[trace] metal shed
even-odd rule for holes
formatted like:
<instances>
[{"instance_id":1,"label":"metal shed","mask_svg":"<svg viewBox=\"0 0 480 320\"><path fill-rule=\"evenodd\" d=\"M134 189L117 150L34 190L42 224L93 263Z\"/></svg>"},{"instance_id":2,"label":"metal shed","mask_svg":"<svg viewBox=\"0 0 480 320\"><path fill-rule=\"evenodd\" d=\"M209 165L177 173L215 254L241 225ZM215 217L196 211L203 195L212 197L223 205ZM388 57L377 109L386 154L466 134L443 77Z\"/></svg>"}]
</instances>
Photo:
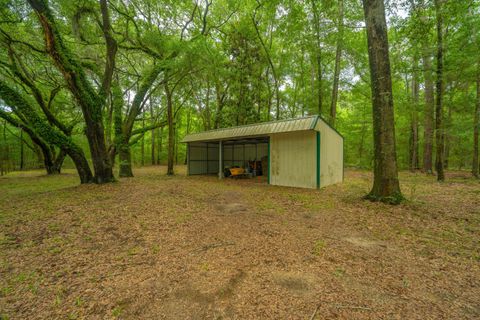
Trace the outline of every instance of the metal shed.
<instances>
[{"instance_id":1,"label":"metal shed","mask_svg":"<svg viewBox=\"0 0 480 320\"><path fill-rule=\"evenodd\" d=\"M219 178L223 178L223 168L237 166L244 166L247 161L264 159L268 164L264 170L269 184L285 186L311 188L319 188L332 184L342 182L344 170L343 161L343 136L319 116L313 116L213 130L190 134L181 141L187 144L187 175L210 174L218 174Z\"/></svg>"}]
</instances>

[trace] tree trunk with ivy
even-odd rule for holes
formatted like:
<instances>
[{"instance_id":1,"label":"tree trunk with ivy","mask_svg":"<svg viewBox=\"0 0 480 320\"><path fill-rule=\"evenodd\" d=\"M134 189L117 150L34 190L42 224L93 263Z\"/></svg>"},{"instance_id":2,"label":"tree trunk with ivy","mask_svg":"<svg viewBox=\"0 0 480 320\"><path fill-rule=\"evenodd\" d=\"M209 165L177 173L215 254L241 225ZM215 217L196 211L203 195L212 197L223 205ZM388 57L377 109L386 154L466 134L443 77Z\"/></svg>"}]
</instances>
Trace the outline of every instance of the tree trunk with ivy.
<instances>
[{"instance_id":1,"label":"tree trunk with ivy","mask_svg":"<svg viewBox=\"0 0 480 320\"><path fill-rule=\"evenodd\" d=\"M59 174L64 160L66 155L65 151L60 149L58 155L55 154L55 151L53 146L47 143L34 132L34 130L20 120L15 119L12 115L0 109L0 117L13 126L19 128L28 135L33 143L33 149L37 155L39 160L43 163L43 167L48 175Z\"/></svg>"},{"instance_id":2,"label":"tree trunk with ivy","mask_svg":"<svg viewBox=\"0 0 480 320\"><path fill-rule=\"evenodd\" d=\"M387 28L385 16L385 10L383 0L363 0L363 4L367 31L367 35L372 94L374 146L374 181L372 191L365 197L374 201L381 201L394 204L400 203L403 199L400 189L398 177L396 154L393 99L388 45Z\"/></svg>"},{"instance_id":3,"label":"tree trunk with ivy","mask_svg":"<svg viewBox=\"0 0 480 320\"><path fill-rule=\"evenodd\" d=\"M122 111L123 101L122 92L119 84L115 82L112 87L112 94L114 101L114 109L115 149L112 151L114 156L118 153L120 164L119 177L133 177L130 146L133 145L132 141L139 141L133 136L139 136L142 140L142 165L144 165L144 134L150 130L152 133L152 164L154 164L154 130L162 125L153 118L153 105L150 103L151 122L149 126L145 126L145 110L144 110L147 94L151 89L162 69L160 65L153 65L144 75L127 114L125 115L125 119L122 118ZM135 121L139 114L142 114L142 129L134 130Z\"/></svg>"},{"instance_id":4,"label":"tree trunk with ivy","mask_svg":"<svg viewBox=\"0 0 480 320\"><path fill-rule=\"evenodd\" d=\"M115 56L117 48L116 43L111 34L111 29L106 0L100 0L100 5L102 16L102 29L104 33L106 45L106 58L105 71L99 91L95 89L80 63L74 59L74 56L65 45L57 26L52 12L46 0L28 0L37 15L44 32L46 49L54 63L65 79L68 88L78 104L81 108L86 127L85 133L89 144L92 161L95 173L93 181L100 184L114 181L113 168L106 145L102 111L106 101L106 97L110 89L112 77L115 65Z\"/></svg>"},{"instance_id":5,"label":"tree trunk with ivy","mask_svg":"<svg viewBox=\"0 0 480 320\"><path fill-rule=\"evenodd\" d=\"M31 130L33 135L37 135L46 142L56 146L68 154L75 164L81 183L89 183L94 181L88 162L82 149L73 142L70 138L60 131L53 128L42 118L36 113L33 107L14 90L1 81L0 82L0 97L4 102L7 105L17 112L23 118L28 119L30 125L22 127L26 130ZM2 118L11 116L1 109L0 112ZM11 122L15 120L8 120Z\"/></svg>"},{"instance_id":6,"label":"tree trunk with ivy","mask_svg":"<svg viewBox=\"0 0 480 320\"><path fill-rule=\"evenodd\" d=\"M130 147L126 144L122 144L119 149L118 151L119 159L119 176L122 177L133 177L132 167L131 162L131 154Z\"/></svg>"}]
</instances>

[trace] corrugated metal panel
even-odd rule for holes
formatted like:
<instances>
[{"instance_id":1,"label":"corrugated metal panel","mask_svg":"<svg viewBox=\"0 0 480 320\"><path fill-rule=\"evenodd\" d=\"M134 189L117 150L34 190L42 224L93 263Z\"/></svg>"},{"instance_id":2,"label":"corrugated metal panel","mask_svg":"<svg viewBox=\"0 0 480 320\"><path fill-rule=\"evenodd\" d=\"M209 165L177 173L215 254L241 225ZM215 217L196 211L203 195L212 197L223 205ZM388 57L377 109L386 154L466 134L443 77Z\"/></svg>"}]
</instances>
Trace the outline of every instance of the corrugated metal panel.
<instances>
[{"instance_id":1,"label":"corrugated metal panel","mask_svg":"<svg viewBox=\"0 0 480 320\"><path fill-rule=\"evenodd\" d=\"M273 134L270 141L270 184L275 185L309 188L316 188L316 131L303 131L301 132Z\"/></svg>"},{"instance_id":2,"label":"corrugated metal panel","mask_svg":"<svg viewBox=\"0 0 480 320\"><path fill-rule=\"evenodd\" d=\"M302 131L314 129L318 116L310 116L308 117L275 121L242 126L206 131L187 135L182 141L183 142L205 141L218 140L222 140L226 139L266 135L276 133L298 131Z\"/></svg>"},{"instance_id":3,"label":"corrugated metal panel","mask_svg":"<svg viewBox=\"0 0 480 320\"><path fill-rule=\"evenodd\" d=\"M320 167L320 187L324 187L331 184L339 183L343 181L343 137L325 122L319 121L315 129L321 133Z\"/></svg>"}]
</instances>

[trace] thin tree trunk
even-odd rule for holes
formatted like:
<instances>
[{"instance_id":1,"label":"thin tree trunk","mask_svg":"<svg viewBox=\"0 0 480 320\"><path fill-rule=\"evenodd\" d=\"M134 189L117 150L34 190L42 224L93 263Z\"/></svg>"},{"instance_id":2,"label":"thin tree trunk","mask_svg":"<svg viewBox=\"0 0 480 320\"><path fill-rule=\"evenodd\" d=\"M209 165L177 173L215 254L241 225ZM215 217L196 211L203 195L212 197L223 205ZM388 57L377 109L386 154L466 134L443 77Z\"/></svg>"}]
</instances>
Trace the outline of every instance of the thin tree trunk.
<instances>
[{"instance_id":1,"label":"thin tree trunk","mask_svg":"<svg viewBox=\"0 0 480 320\"><path fill-rule=\"evenodd\" d=\"M25 168L25 157L24 146L23 135L23 131L24 130L20 129L20 170L24 170Z\"/></svg>"},{"instance_id":2,"label":"thin tree trunk","mask_svg":"<svg viewBox=\"0 0 480 320\"><path fill-rule=\"evenodd\" d=\"M151 131L151 164L154 165L155 163L155 130L157 129L153 128ZM149 100L150 108L151 125L155 125L155 121L153 105L151 102L151 100Z\"/></svg>"},{"instance_id":3,"label":"thin tree trunk","mask_svg":"<svg viewBox=\"0 0 480 320\"><path fill-rule=\"evenodd\" d=\"M449 167L449 161L451 142L452 136L451 138L450 131L452 120L452 110L451 103L447 103L447 118L445 123L444 124L444 145L445 143L444 150L444 169L448 169Z\"/></svg>"},{"instance_id":4,"label":"thin tree trunk","mask_svg":"<svg viewBox=\"0 0 480 320\"><path fill-rule=\"evenodd\" d=\"M272 60L268 49L265 44L258 28L257 22L253 16L252 18L253 24L256 31L258 37L266 55L266 57L272 71L272 74L275 86L276 108L276 120L280 120L280 103L279 84L275 67Z\"/></svg>"},{"instance_id":5,"label":"thin tree trunk","mask_svg":"<svg viewBox=\"0 0 480 320\"><path fill-rule=\"evenodd\" d=\"M341 58L343 46L343 15L344 7L343 0L338 0L339 11L337 32L337 46L336 51L335 64L333 84L331 104L330 111L330 122L332 126L335 126L337 106L338 92L339 82L340 68Z\"/></svg>"},{"instance_id":6,"label":"thin tree trunk","mask_svg":"<svg viewBox=\"0 0 480 320\"><path fill-rule=\"evenodd\" d=\"M38 169L39 169L43 168L42 164L44 161L44 157L42 153L42 151L39 146L35 143L33 143L33 146L34 152L37 158L36 165L35 167Z\"/></svg>"},{"instance_id":7,"label":"thin tree trunk","mask_svg":"<svg viewBox=\"0 0 480 320\"><path fill-rule=\"evenodd\" d=\"M145 134L143 133L141 141L141 165L142 167L145 166ZM146 111L142 112L142 129L146 128L145 127L145 112Z\"/></svg>"},{"instance_id":8,"label":"thin tree trunk","mask_svg":"<svg viewBox=\"0 0 480 320\"><path fill-rule=\"evenodd\" d=\"M431 59L430 55L428 51L427 44L423 44L423 58L422 56L423 63L423 69L425 81L425 98L424 121L424 138L423 161L423 169L425 173L429 174L433 174L433 149L434 127L434 86L432 76L432 72Z\"/></svg>"},{"instance_id":9,"label":"thin tree trunk","mask_svg":"<svg viewBox=\"0 0 480 320\"><path fill-rule=\"evenodd\" d=\"M179 119L177 124L177 119L176 119L179 115L175 117L174 128L174 147L175 161L175 165L178 165L178 127L181 127L181 121L180 123L181 118Z\"/></svg>"},{"instance_id":10,"label":"thin tree trunk","mask_svg":"<svg viewBox=\"0 0 480 320\"><path fill-rule=\"evenodd\" d=\"M220 84L218 80L217 79L215 83L216 101L217 105L216 107L216 111L214 123L214 129L218 129L220 126L224 104L227 92L226 89L224 91L222 95L220 88Z\"/></svg>"},{"instance_id":11,"label":"thin tree trunk","mask_svg":"<svg viewBox=\"0 0 480 320\"><path fill-rule=\"evenodd\" d=\"M266 75L266 83L268 96L267 99L267 114L266 121L270 121L271 117L272 101L272 92L269 79L269 68L267 68Z\"/></svg>"},{"instance_id":12,"label":"thin tree trunk","mask_svg":"<svg viewBox=\"0 0 480 320\"><path fill-rule=\"evenodd\" d=\"M412 86L411 122L410 129L411 133L410 138L410 169L412 172L418 169L419 163L419 149L418 120L418 115L419 93L419 89L418 72L417 70L418 66L418 62L417 57L414 57L413 69Z\"/></svg>"},{"instance_id":13,"label":"thin tree trunk","mask_svg":"<svg viewBox=\"0 0 480 320\"><path fill-rule=\"evenodd\" d=\"M435 119L436 131L436 161L437 181L445 181L444 168L444 139L443 116L443 17L441 11L442 10L440 0L435 0L435 6L437 18L437 68L436 91Z\"/></svg>"},{"instance_id":14,"label":"thin tree trunk","mask_svg":"<svg viewBox=\"0 0 480 320\"><path fill-rule=\"evenodd\" d=\"M361 137L360 142L358 148L358 157L359 161L361 161L363 157L364 151L364 144L367 126L365 121L362 121Z\"/></svg>"},{"instance_id":15,"label":"thin tree trunk","mask_svg":"<svg viewBox=\"0 0 480 320\"><path fill-rule=\"evenodd\" d=\"M474 130L473 137L474 143L473 150L472 173L474 177L479 178L479 172L480 168L479 167L479 142L480 120L480 60L477 64L476 88L476 102L474 118Z\"/></svg>"},{"instance_id":16,"label":"thin tree trunk","mask_svg":"<svg viewBox=\"0 0 480 320\"><path fill-rule=\"evenodd\" d=\"M191 118L191 113L189 109L187 112L187 119L186 130L186 134L187 136L190 132ZM188 153L186 152L185 154L184 165L187 165L187 161Z\"/></svg>"},{"instance_id":17,"label":"thin tree trunk","mask_svg":"<svg viewBox=\"0 0 480 320\"><path fill-rule=\"evenodd\" d=\"M210 83L207 79L207 90L205 104L205 130L210 130L211 128L211 121L210 102Z\"/></svg>"},{"instance_id":18,"label":"thin tree trunk","mask_svg":"<svg viewBox=\"0 0 480 320\"><path fill-rule=\"evenodd\" d=\"M321 46L320 23L320 18L316 4L316 0L312 0L312 7L314 22L314 26L316 41L316 54L315 56L316 66L317 102L317 110L319 115L322 115L323 102L322 85L322 59Z\"/></svg>"},{"instance_id":19,"label":"thin tree trunk","mask_svg":"<svg viewBox=\"0 0 480 320\"><path fill-rule=\"evenodd\" d=\"M168 135L168 148L167 171L167 175L174 175L174 143L175 135L173 107L172 96L168 83L166 80L165 85L165 91L167 102L167 113Z\"/></svg>"},{"instance_id":20,"label":"thin tree trunk","mask_svg":"<svg viewBox=\"0 0 480 320\"><path fill-rule=\"evenodd\" d=\"M397 167L395 139L394 114L390 64L389 58L387 28L385 16L385 10L383 0L363 0L368 44L369 61L371 78L373 115L374 149L374 181L372 189L367 198L376 201L382 201L395 204L400 202L403 198L400 190Z\"/></svg>"},{"instance_id":21,"label":"thin tree trunk","mask_svg":"<svg viewBox=\"0 0 480 320\"><path fill-rule=\"evenodd\" d=\"M0 156L1 156L2 164L2 175L7 174L8 172L8 162L9 152L7 144L6 131L6 126L7 124L5 120L3 123L3 135L2 133L3 138L2 153Z\"/></svg>"},{"instance_id":22,"label":"thin tree trunk","mask_svg":"<svg viewBox=\"0 0 480 320\"><path fill-rule=\"evenodd\" d=\"M159 128L159 134L158 145L157 152L158 150L157 157L157 165L160 165L161 163L161 158L163 143L163 126Z\"/></svg>"}]
</instances>

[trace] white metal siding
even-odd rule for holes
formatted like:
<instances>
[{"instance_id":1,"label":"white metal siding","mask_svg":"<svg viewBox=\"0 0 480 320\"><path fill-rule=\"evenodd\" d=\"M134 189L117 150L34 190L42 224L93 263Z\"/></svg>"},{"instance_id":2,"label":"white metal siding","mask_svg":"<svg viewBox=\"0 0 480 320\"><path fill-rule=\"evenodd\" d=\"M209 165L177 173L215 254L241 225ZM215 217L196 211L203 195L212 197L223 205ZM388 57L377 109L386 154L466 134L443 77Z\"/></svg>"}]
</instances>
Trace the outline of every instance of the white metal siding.
<instances>
[{"instance_id":1,"label":"white metal siding","mask_svg":"<svg viewBox=\"0 0 480 320\"><path fill-rule=\"evenodd\" d=\"M270 163L271 167L270 172L270 183L275 185L310 188L316 188L316 132L312 130L307 131L274 134L270 136Z\"/></svg>"},{"instance_id":2,"label":"white metal siding","mask_svg":"<svg viewBox=\"0 0 480 320\"><path fill-rule=\"evenodd\" d=\"M343 138L336 132L320 119L319 118L316 128L320 133L321 142L320 155L320 187L342 182L343 180Z\"/></svg>"}]
</instances>

